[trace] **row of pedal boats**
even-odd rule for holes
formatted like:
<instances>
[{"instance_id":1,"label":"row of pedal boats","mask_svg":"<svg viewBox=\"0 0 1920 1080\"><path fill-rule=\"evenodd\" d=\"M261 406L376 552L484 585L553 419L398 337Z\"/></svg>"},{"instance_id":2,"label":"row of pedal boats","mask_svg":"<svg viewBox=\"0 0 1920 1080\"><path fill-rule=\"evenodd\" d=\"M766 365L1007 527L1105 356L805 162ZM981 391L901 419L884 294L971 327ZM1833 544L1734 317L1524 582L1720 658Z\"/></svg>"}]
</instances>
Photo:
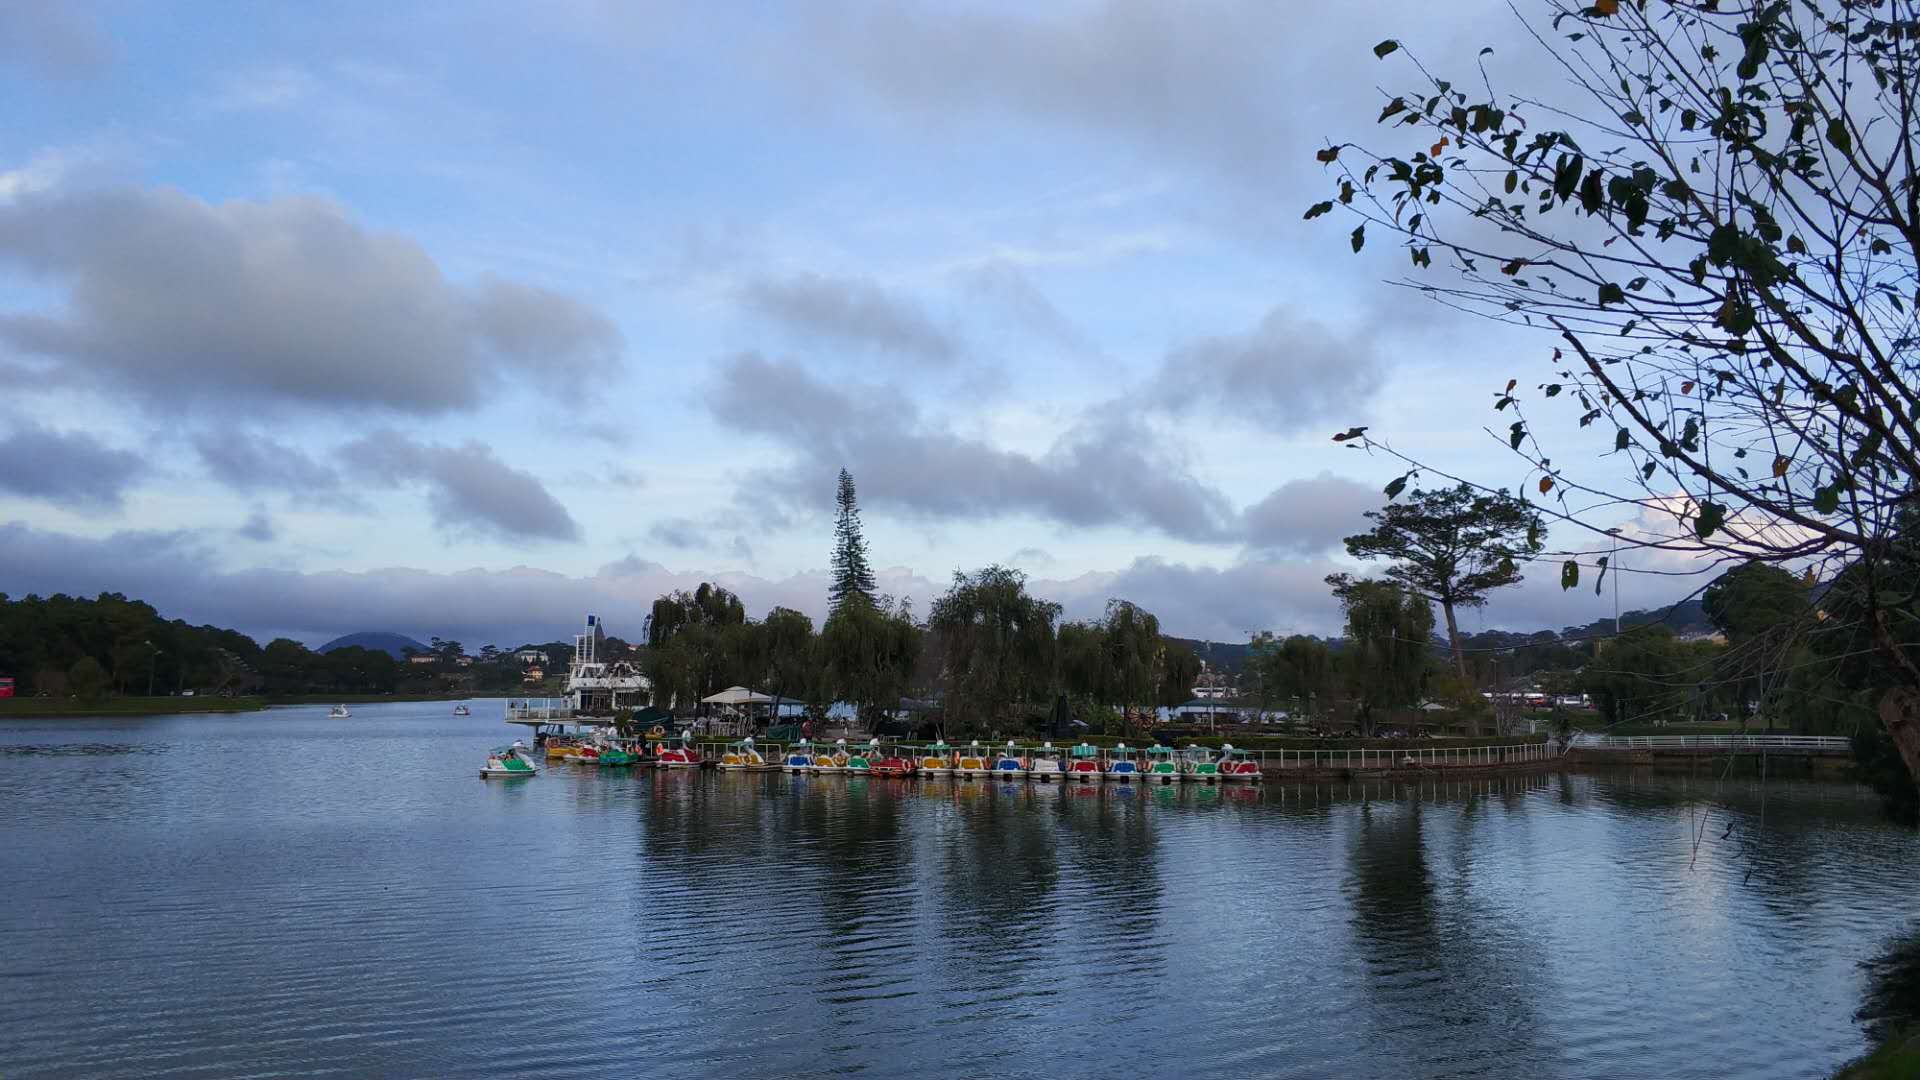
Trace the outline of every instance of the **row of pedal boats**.
<instances>
[{"instance_id":1,"label":"row of pedal boats","mask_svg":"<svg viewBox=\"0 0 1920 1080\"><path fill-rule=\"evenodd\" d=\"M877 776L1081 782L1199 783L1258 782L1262 777L1260 766L1246 751L1226 745L1216 752L1196 745L1180 750L1162 744L1135 750L1123 744L1104 750L1086 743L1062 750L1049 742L1037 747L1021 747L1010 741L1000 748L983 747L978 740L959 748L940 741L924 747L886 746L877 738L851 748L844 739L825 745L802 740L783 753L766 754L749 737L729 746L710 762L690 741L642 743L638 748L588 740L554 739L544 745L546 759L612 767L695 769L711 765L725 772L773 772L819 775ZM540 766L522 742L493 751L481 771L482 777L516 777L537 774Z\"/></svg>"}]
</instances>

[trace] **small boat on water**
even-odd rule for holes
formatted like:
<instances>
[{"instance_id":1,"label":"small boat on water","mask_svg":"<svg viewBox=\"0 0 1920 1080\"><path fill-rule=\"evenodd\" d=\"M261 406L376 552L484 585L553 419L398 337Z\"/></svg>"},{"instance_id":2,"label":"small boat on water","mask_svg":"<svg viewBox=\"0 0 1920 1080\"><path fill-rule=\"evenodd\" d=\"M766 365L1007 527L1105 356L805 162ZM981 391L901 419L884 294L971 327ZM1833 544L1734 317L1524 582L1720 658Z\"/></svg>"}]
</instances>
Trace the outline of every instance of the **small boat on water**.
<instances>
[{"instance_id":1,"label":"small boat on water","mask_svg":"<svg viewBox=\"0 0 1920 1080\"><path fill-rule=\"evenodd\" d=\"M957 756L953 774L965 778L984 777L992 772L992 762L981 748L977 739Z\"/></svg>"},{"instance_id":2,"label":"small boat on water","mask_svg":"<svg viewBox=\"0 0 1920 1080\"><path fill-rule=\"evenodd\" d=\"M1135 760L1125 743L1120 743L1105 757L1103 772L1105 779L1110 781L1127 782L1143 778L1139 762Z\"/></svg>"},{"instance_id":3,"label":"small boat on water","mask_svg":"<svg viewBox=\"0 0 1920 1080\"><path fill-rule=\"evenodd\" d=\"M345 704L336 704L329 709L328 718L333 719L339 719L350 718L351 714L348 708Z\"/></svg>"},{"instance_id":4,"label":"small boat on water","mask_svg":"<svg viewBox=\"0 0 1920 1080\"><path fill-rule=\"evenodd\" d=\"M1180 765L1182 780L1212 784L1218 781L1220 776L1218 763L1212 752L1198 745L1190 745L1181 755Z\"/></svg>"},{"instance_id":5,"label":"small boat on water","mask_svg":"<svg viewBox=\"0 0 1920 1080\"><path fill-rule=\"evenodd\" d=\"M759 772L775 770L781 766L767 760L755 747L753 738L749 736L727 748L718 762L718 768L724 771L737 772Z\"/></svg>"},{"instance_id":6,"label":"small boat on water","mask_svg":"<svg viewBox=\"0 0 1920 1080\"><path fill-rule=\"evenodd\" d=\"M923 750L918 762L918 771L922 776L939 777L952 776L955 770L951 748L943 741L937 741Z\"/></svg>"},{"instance_id":7,"label":"small boat on water","mask_svg":"<svg viewBox=\"0 0 1920 1080\"><path fill-rule=\"evenodd\" d=\"M994 761L992 771L997 779L1018 779L1028 776L1030 762L1028 758L1019 754L1012 739L1008 741L1002 752Z\"/></svg>"},{"instance_id":8,"label":"small boat on water","mask_svg":"<svg viewBox=\"0 0 1920 1080\"><path fill-rule=\"evenodd\" d=\"M452 715L462 717L471 715L469 707L463 704L455 706Z\"/></svg>"},{"instance_id":9,"label":"small boat on water","mask_svg":"<svg viewBox=\"0 0 1920 1080\"><path fill-rule=\"evenodd\" d=\"M911 776L916 772L917 764L910 751L896 746L877 751L870 759L871 774L875 775L901 777Z\"/></svg>"},{"instance_id":10,"label":"small boat on water","mask_svg":"<svg viewBox=\"0 0 1920 1080\"><path fill-rule=\"evenodd\" d=\"M851 758L845 747L845 739L839 739L832 752L816 752L810 770L816 774L839 773L843 771Z\"/></svg>"},{"instance_id":11,"label":"small boat on water","mask_svg":"<svg viewBox=\"0 0 1920 1080\"><path fill-rule=\"evenodd\" d=\"M1057 779L1064 779L1065 769L1059 752L1049 741L1033 754L1028 763L1028 775L1030 779L1042 782L1051 782Z\"/></svg>"},{"instance_id":12,"label":"small boat on water","mask_svg":"<svg viewBox=\"0 0 1920 1080\"><path fill-rule=\"evenodd\" d=\"M867 746L851 752L843 768L848 775L869 775L873 761L878 758L880 746L878 737L874 737Z\"/></svg>"},{"instance_id":13,"label":"small boat on water","mask_svg":"<svg viewBox=\"0 0 1920 1080\"><path fill-rule=\"evenodd\" d=\"M703 763L702 754L692 745L692 734L689 730L682 732L680 745L676 747L663 742L656 744L655 763L657 767L675 769L700 768Z\"/></svg>"},{"instance_id":14,"label":"small boat on water","mask_svg":"<svg viewBox=\"0 0 1920 1080\"><path fill-rule=\"evenodd\" d=\"M1070 760L1066 767L1067 777L1073 780L1087 782L1096 782L1104 779L1104 771L1101 763L1098 759L1098 749L1091 744L1084 743L1074 746L1070 753Z\"/></svg>"},{"instance_id":15,"label":"small boat on water","mask_svg":"<svg viewBox=\"0 0 1920 1080\"><path fill-rule=\"evenodd\" d=\"M1218 762L1221 779L1226 781L1247 782L1260 782L1263 778L1263 772L1259 763L1253 760L1248 751L1235 748L1229 743L1222 746L1222 755Z\"/></svg>"},{"instance_id":16,"label":"small boat on water","mask_svg":"<svg viewBox=\"0 0 1920 1080\"><path fill-rule=\"evenodd\" d=\"M603 767L630 767L638 765L641 759L639 754L630 749L614 744L598 747L597 764Z\"/></svg>"},{"instance_id":17,"label":"small boat on water","mask_svg":"<svg viewBox=\"0 0 1920 1080\"><path fill-rule=\"evenodd\" d=\"M511 746L491 750L480 772L481 778L515 778L536 776L540 768L532 760L524 744L516 740Z\"/></svg>"},{"instance_id":18,"label":"small boat on water","mask_svg":"<svg viewBox=\"0 0 1920 1080\"><path fill-rule=\"evenodd\" d=\"M1147 760L1144 772L1144 779L1164 784L1178 781L1181 777L1182 771L1177 752L1171 747L1160 745L1154 745L1146 750Z\"/></svg>"},{"instance_id":19,"label":"small boat on water","mask_svg":"<svg viewBox=\"0 0 1920 1080\"><path fill-rule=\"evenodd\" d=\"M813 753L808 740L803 738L790 749L781 766L786 773L802 773L810 770L813 762Z\"/></svg>"}]
</instances>

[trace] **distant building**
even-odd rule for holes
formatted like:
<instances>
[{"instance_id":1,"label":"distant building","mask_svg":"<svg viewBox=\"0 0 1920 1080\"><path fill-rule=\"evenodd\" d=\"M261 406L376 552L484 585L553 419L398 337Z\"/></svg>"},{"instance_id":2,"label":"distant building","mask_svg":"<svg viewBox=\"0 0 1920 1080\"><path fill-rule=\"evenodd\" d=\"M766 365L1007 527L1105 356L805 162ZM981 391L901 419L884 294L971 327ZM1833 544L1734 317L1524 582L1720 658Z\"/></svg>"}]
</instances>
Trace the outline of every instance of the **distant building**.
<instances>
[{"instance_id":1,"label":"distant building","mask_svg":"<svg viewBox=\"0 0 1920 1080\"><path fill-rule=\"evenodd\" d=\"M435 654L418 654L408 658L410 663L416 665L430 665L436 662L438 658Z\"/></svg>"},{"instance_id":2,"label":"distant building","mask_svg":"<svg viewBox=\"0 0 1920 1080\"><path fill-rule=\"evenodd\" d=\"M513 654L514 658L525 664L539 664L544 665L550 662L547 652L543 650L527 648Z\"/></svg>"},{"instance_id":3,"label":"distant building","mask_svg":"<svg viewBox=\"0 0 1920 1080\"><path fill-rule=\"evenodd\" d=\"M466 655L462 655L456 658L456 664L462 668L469 667L474 663L474 658Z\"/></svg>"},{"instance_id":4,"label":"distant building","mask_svg":"<svg viewBox=\"0 0 1920 1080\"><path fill-rule=\"evenodd\" d=\"M530 683L538 683L544 681L544 672L542 667L534 666L527 669L523 676L523 682Z\"/></svg>"}]
</instances>

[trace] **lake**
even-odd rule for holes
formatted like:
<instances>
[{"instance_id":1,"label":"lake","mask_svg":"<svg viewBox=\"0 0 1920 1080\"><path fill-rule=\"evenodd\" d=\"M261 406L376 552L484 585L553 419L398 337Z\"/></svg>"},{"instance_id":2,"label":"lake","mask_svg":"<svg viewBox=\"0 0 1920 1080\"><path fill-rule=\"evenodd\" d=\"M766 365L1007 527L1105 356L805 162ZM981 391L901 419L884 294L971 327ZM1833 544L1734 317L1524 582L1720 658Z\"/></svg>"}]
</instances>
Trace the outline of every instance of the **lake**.
<instances>
[{"instance_id":1,"label":"lake","mask_svg":"<svg viewBox=\"0 0 1920 1080\"><path fill-rule=\"evenodd\" d=\"M1770 1077L1819 1077L1868 1046L1856 1021L1870 960L1912 925L1920 837L1881 821L1866 789L1829 781L1728 781L1637 773L1546 775L1474 781L1146 789L554 768L531 780L479 780L485 748L511 739L496 702L474 702L472 718L451 717L451 703L356 704L351 720L326 720L324 705L229 716L0 721L0 1074L26 1076L767 1076L824 1072L961 1076Z\"/></svg>"}]
</instances>

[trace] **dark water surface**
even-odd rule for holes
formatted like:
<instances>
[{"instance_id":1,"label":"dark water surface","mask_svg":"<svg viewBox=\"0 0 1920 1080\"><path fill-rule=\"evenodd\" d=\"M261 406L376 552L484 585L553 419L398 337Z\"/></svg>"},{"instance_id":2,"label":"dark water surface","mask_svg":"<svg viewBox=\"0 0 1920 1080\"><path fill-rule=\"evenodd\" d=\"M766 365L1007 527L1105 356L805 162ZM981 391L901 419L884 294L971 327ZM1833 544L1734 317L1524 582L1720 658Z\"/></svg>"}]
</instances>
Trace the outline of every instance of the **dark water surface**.
<instances>
[{"instance_id":1,"label":"dark water surface","mask_svg":"<svg viewBox=\"0 0 1920 1080\"><path fill-rule=\"evenodd\" d=\"M0 722L0 1076L721 1076L840 1072L961 1076L1818 1077L1866 1047L1856 1023L1866 961L1913 922L1920 840L1878 820L1872 797L1850 784L1571 775L1473 782L1155 789L626 772L559 766L530 781L478 780L484 749L512 737L491 701L456 719L444 703L355 706L352 720L328 721L321 706L242 716Z\"/></svg>"}]
</instances>

